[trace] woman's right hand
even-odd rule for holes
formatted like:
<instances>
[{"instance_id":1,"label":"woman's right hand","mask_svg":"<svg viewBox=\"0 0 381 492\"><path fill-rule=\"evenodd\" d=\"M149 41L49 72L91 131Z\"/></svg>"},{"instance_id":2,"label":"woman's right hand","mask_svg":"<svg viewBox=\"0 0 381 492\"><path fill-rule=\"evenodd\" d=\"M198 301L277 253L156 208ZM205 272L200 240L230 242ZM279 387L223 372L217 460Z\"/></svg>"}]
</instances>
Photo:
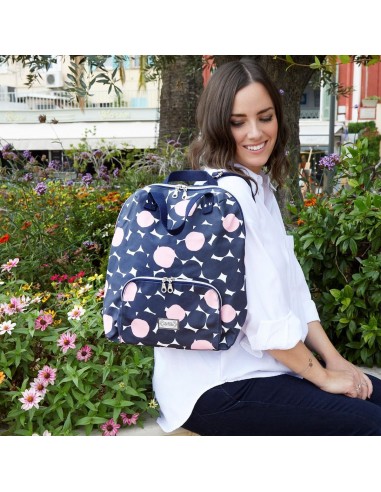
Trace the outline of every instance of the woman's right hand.
<instances>
[{"instance_id":1,"label":"woman's right hand","mask_svg":"<svg viewBox=\"0 0 381 492\"><path fill-rule=\"evenodd\" d=\"M343 394L349 397L354 398L367 399L367 389L363 386L359 385L358 381L355 376L354 372L347 370L335 370L325 369L326 377L323 383L319 385L319 388L327 392L337 394Z\"/></svg>"}]
</instances>

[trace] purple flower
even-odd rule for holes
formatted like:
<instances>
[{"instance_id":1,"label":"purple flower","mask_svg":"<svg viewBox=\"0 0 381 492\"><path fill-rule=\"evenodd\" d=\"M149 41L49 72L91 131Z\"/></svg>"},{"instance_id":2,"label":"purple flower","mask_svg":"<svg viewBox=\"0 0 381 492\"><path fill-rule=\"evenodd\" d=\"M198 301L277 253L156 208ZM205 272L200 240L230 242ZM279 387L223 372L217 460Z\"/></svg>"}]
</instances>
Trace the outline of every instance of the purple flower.
<instances>
[{"instance_id":1,"label":"purple flower","mask_svg":"<svg viewBox=\"0 0 381 492\"><path fill-rule=\"evenodd\" d=\"M50 169L58 170L59 168L60 162L57 160L53 160L49 162L48 167Z\"/></svg>"},{"instance_id":2,"label":"purple flower","mask_svg":"<svg viewBox=\"0 0 381 492\"><path fill-rule=\"evenodd\" d=\"M91 154L88 152L81 152L80 157L82 159L89 159L91 158Z\"/></svg>"},{"instance_id":3,"label":"purple flower","mask_svg":"<svg viewBox=\"0 0 381 492\"><path fill-rule=\"evenodd\" d=\"M17 154L13 152L5 151L3 149L2 153L2 157L7 160L11 160L13 161L17 160Z\"/></svg>"},{"instance_id":4,"label":"purple flower","mask_svg":"<svg viewBox=\"0 0 381 492\"><path fill-rule=\"evenodd\" d=\"M82 178L82 182L87 185L91 183L93 180L93 178L91 174L90 173L86 173Z\"/></svg>"},{"instance_id":5,"label":"purple flower","mask_svg":"<svg viewBox=\"0 0 381 492\"><path fill-rule=\"evenodd\" d=\"M282 89L279 89L279 93L282 97L285 93L286 92Z\"/></svg>"},{"instance_id":6,"label":"purple flower","mask_svg":"<svg viewBox=\"0 0 381 492\"><path fill-rule=\"evenodd\" d=\"M332 170L340 161L340 156L334 153L323 157L319 160L319 166L324 167L329 170Z\"/></svg>"},{"instance_id":7,"label":"purple flower","mask_svg":"<svg viewBox=\"0 0 381 492\"><path fill-rule=\"evenodd\" d=\"M74 183L74 181L72 180L68 180L66 183L67 186L72 186Z\"/></svg>"},{"instance_id":8,"label":"purple flower","mask_svg":"<svg viewBox=\"0 0 381 492\"><path fill-rule=\"evenodd\" d=\"M24 152L23 150L23 157L26 159L30 159L32 156L31 152L29 150L25 150Z\"/></svg>"},{"instance_id":9,"label":"purple flower","mask_svg":"<svg viewBox=\"0 0 381 492\"><path fill-rule=\"evenodd\" d=\"M97 205L97 207L96 207L98 210L103 211L104 210L104 206L102 205Z\"/></svg>"},{"instance_id":10,"label":"purple flower","mask_svg":"<svg viewBox=\"0 0 381 492\"><path fill-rule=\"evenodd\" d=\"M33 179L33 174L31 173L26 173L23 177L22 179L25 181L32 181Z\"/></svg>"},{"instance_id":11,"label":"purple flower","mask_svg":"<svg viewBox=\"0 0 381 492\"><path fill-rule=\"evenodd\" d=\"M113 172L113 176L116 178L118 178L120 173L120 169L119 168L115 168Z\"/></svg>"},{"instance_id":12,"label":"purple flower","mask_svg":"<svg viewBox=\"0 0 381 492\"><path fill-rule=\"evenodd\" d=\"M45 183L43 182L39 182L34 189L39 196L40 194L40 196L46 193L47 189L47 187Z\"/></svg>"},{"instance_id":13,"label":"purple flower","mask_svg":"<svg viewBox=\"0 0 381 492\"><path fill-rule=\"evenodd\" d=\"M10 144L7 144L3 146L1 150L3 151L1 152L8 152L12 150L13 148L14 147Z\"/></svg>"},{"instance_id":14,"label":"purple flower","mask_svg":"<svg viewBox=\"0 0 381 492\"><path fill-rule=\"evenodd\" d=\"M97 150L93 151L93 156L96 158L101 158L103 156L103 152L100 150Z\"/></svg>"}]
</instances>

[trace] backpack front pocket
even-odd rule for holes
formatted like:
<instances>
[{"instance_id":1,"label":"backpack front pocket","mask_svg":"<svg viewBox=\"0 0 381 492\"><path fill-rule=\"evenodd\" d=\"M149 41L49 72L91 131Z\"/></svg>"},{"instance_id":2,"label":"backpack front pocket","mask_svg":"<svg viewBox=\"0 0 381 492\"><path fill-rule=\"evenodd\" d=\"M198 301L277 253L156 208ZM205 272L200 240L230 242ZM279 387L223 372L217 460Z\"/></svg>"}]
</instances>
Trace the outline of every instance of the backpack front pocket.
<instances>
[{"instance_id":1,"label":"backpack front pocket","mask_svg":"<svg viewBox=\"0 0 381 492\"><path fill-rule=\"evenodd\" d=\"M221 297L217 289L209 283L201 281L188 279L167 277L137 277L128 281L122 292L122 303L118 319L119 334L123 342L150 346L200 350L218 350L222 330L221 317Z\"/></svg>"}]
</instances>

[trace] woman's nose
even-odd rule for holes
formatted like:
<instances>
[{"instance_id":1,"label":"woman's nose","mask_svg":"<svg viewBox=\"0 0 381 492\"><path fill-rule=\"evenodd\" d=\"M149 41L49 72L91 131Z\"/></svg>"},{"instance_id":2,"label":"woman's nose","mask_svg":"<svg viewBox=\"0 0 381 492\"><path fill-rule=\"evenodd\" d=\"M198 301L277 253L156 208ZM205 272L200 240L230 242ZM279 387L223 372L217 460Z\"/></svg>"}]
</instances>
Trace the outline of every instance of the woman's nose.
<instances>
[{"instance_id":1,"label":"woman's nose","mask_svg":"<svg viewBox=\"0 0 381 492\"><path fill-rule=\"evenodd\" d=\"M260 128L257 123L258 122L251 122L250 124L249 122L248 133L248 137L252 139L259 138L257 137L261 135L261 131Z\"/></svg>"}]
</instances>

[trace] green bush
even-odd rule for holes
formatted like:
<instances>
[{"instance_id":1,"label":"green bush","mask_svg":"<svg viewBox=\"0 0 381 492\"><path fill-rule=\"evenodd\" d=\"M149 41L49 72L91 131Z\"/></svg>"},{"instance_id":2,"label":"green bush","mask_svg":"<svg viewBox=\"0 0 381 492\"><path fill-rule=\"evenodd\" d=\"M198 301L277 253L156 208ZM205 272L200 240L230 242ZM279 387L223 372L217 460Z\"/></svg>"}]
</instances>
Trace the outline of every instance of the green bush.
<instances>
[{"instance_id":1,"label":"green bush","mask_svg":"<svg viewBox=\"0 0 381 492\"><path fill-rule=\"evenodd\" d=\"M366 122L352 122L348 124L348 132L358 134L360 138L366 138L368 142L368 156L375 161L380 160L380 146L381 136L378 131L376 125L375 121L371 120Z\"/></svg>"},{"instance_id":2,"label":"green bush","mask_svg":"<svg viewBox=\"0 0 381 492\"><path fill-rule=\"evenodd\" d=\"M317 196L309 194L306 198L303 209L298 211L295 206L290 208L297 218L293 232L295 239L295 250L307 279L322 319L322 323L336 347L347 358L354 363L370 366L374 365L381 366L381 195L380 166L374 164L374 159L368 147L368 139L359 139L355 146L345 146L335 173L336 184L334 193L330 196L323 195Z\"/></svg>"}]
</instances>

